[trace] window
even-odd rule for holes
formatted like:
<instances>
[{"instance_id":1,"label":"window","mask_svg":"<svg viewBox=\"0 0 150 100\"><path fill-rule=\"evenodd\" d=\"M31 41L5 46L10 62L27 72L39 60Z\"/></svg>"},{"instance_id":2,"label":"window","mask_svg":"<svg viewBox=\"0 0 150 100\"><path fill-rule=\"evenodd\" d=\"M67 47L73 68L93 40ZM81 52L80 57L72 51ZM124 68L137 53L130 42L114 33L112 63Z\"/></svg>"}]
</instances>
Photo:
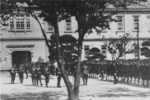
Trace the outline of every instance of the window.
<instances>
[{"instance_id":1,"label":"window","mask_svg":"<svg viewBox=\"0 0 150 100\"><path fill-rule=\"evenodd\" d=\"M89 49L89 45L84 45L85 57L86 58L87 58L89 51L90 47Z\"/></svg>"},{"instance_id":2,"label":"window","mask_svg":"<svg viewBox=\"0 0 150 100\"><path fill-rule=\"evenodd\" d=\"M11 14L10 21L10 30L15 31L26 31L31 30L31 26L30 15L28 14L13 14L12 16Z\"/></svg>"},{"instance_id":3,"label":"window","mask_svg":"<svg viewBox=\"0 0 150 100\"><path fill-rule=\"evenodd\" d=\"M138 31L139 29L139 16L133 16L134 18L134 22L133 29L134 31Z\"/></svg>"},{"instance_id":4,"label":"window","mask_svg":"<svg viewBox=\"0 0 150 100\"><path fill-rule=\"evenodd\" d=\"M123 31L124 27L123 22L123 16L117 16L117 30L119 31Z\"/></svg>"},{"instance_id":5,"label":"window","mask_svg":"<svg viewBox=\"0 0 150 100\"><path fill-rule=\"evenodd\" d=\"M66 30L67 32L71 32L72 28L71 30L71 17L68 17L66 20Z\"/></svg>"},{"instance_id":6,"label":"window","mask_svg":"<svg viewBox=\"0 0 150 100\"><path fill-rule=\"evenodd\" d=\"M24 19L16 19L16 29L19 30L24 30L25 29L24 24Z\"/></svg>"},{"instance_id":7,"label":"window","mask_svg":"<svg viewBox=\"0 0 150 100\"><path fill-rule=\"evenodd\" d=\"M31 28L30 23L30 19L26 19L26 25L27 29L30 29Z\"/></svg>"},{"instance_id":8,"label":"window","mask_svg":"<svg viewBox=\"0 0 150 100\"><path fill-rule=\"evenodd\" d=\"M45 30L47 33L54 32L54 28L50 23L46 22L45 23Z\"/></svg>"},{"instance_id":9,"label":"window","mask_svg":"<svg viewBox=\"0 0 150 100\"><path fill-rule=\"evenodd\" d=\"M11 18L10 19L10 29L13 30L14 28L14 21L13 20L15 19Z\"/></svg>"},{"instance_id":10,"label":"window","mask_svg":"<svg viewBox=\"0 0 150 100\"><path fill-rule=\"evenodd\" d=\"M54 30L53 26L49 23L48 24L48 31L53 32Z\"/></svg>"},{"instance_id":11,"label":"window","mask_svg":"<svg viewBox=\"0 0 150 100\"><path fill-rule=\"evenodd\" d=\"M106 50L106 46L105 45L101 45L101 46L102 53L105 57L107 53Z\"/></svg>"}]
</instances>

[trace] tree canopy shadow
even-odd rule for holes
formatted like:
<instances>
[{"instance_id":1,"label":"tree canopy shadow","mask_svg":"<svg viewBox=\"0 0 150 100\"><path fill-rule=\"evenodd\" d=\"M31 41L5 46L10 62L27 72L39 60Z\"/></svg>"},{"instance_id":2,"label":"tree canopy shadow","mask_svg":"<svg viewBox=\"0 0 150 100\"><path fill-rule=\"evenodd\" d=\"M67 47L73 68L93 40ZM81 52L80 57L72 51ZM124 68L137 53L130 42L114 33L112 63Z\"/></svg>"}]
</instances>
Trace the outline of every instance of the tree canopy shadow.
<instances>
[{"instance_id":1,"label":"tree canopy shadow","mask_svg":"<svg viewBox=\"0 0 150 100\"><path fill-rule=\"evenodd\" d=\"M59 92L44 92L42 93L28 93L20 94L6 95L1 95L2 100L60 100L60 99L62 96L67 98L67 94L63 94Z\"/></svg>"}]
</instances>

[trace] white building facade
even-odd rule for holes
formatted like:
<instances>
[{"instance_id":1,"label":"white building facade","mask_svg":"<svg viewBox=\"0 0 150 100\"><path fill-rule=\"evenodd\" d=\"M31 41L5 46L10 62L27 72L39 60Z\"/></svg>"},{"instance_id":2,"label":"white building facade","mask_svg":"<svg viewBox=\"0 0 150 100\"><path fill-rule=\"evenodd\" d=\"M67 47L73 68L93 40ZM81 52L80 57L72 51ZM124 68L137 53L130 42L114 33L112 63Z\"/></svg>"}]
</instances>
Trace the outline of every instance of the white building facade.
<instances>
[{"instance_id":1,"label":"white building facade","mask_svg":"<svg viewBox=\"0 0 150 100\"><path fill-rule=\"evenodd\" d=\"M8 21L7 21L5 26L1 26L0 39L0 69L3 70L9 70L12 66L12 64L19 64L27 62L36 62L41 59L44 63L48 61L48 55L49 55L45 41L41 31L41 29L37 21L30 15L26 13L17 13L13 15L12 15ZM110 22L110 28L112 29L106 29L104 30L99 34L93 31L93 34L87 35L85 36L83 45L82 54L82 60L86 60L87 53L90 49L94 47L99 48L102 54L105 55L107 60L112 60L111 54L110 54L106 48L104 48L104 45L108 43L110 39L118 38L126 34L127 33L130 35L131 39L126 48L130 50L130 49L134 49L134 48L133 44L137 44L137 34L139 34L139 45L141 49L141 44L143 41L150 40L150 9L146 7L136 6L136 9L135 7L131 7L128 9L118 11L120 12L113 18L116 18L117 22ZM59 24L59 28L60 34L70 34L74 36L75 37L77 37L77 33L75 33L75 32L77 28L77 23L74 17L72 17L67 19L60 22ZM48 38L52 35L54 31L53 26L50 25L42 20L40 20ZM122 58L129 59L136 59L137 55L134 53L123 56ZM112 9L107 9L105 13L109 12L108 13L112 11ZM146 58L140 55L141 60Z\"/></svg>"}]
</instances>

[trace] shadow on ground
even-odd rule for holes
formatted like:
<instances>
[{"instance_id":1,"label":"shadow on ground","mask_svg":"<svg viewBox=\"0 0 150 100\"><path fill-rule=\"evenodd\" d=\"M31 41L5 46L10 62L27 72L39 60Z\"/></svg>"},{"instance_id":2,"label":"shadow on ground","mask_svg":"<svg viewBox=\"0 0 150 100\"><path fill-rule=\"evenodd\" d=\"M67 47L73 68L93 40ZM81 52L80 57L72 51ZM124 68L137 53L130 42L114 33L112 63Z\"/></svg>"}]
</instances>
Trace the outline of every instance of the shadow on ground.
<instances>
[{"instance_id":1,"label":"shadow on ground","mask_svg":"<svg viewBox=\"0 0 150 100\"><path fill-rule=\"evenodd\" d=\"M97 98L104 97L111 97L109 98L113 97L111 98L118 97L141 97L141 98L145 97L143 98L150 97L150 92L145 92L135 91L127 89L121 88L113 88L115 89L107 90L104 92L101 91L97 92L96 93L91 95L89 94L86 96L99 97Z\"/></svg>"},{"instance_id":2,"label":"shadow on ground","mask_svg":"<svg viewBox=\"0 0 150 100\"><path fill-rule=\"evenodd\" d=\"M2 100L61 100L59 99L63 97L67 98L67 94L65 94L61 92L44 92L42 93L29 93L19 94L5 95L1 95ZM97 92L96 94L90 94L80 96L82 97L88 97L86 96L95 97L99 97L97 98L106 97L110 97L108 98L113 97L149 97L150 95L150 93L146 92L142 92L130 90L122 88L116 88L114 89L108 90L104 92L102 91Z\"/></svg>"},{"instance_id":3,"label":"shadow on ground","mask_svg":"<svg viewBox=\"0 0 150 100\"><path fill-rule=\"evenodd\" d=\"M2 100L59 100L61 96L62 98L62 96L67 97L67 95L65 94L61 94L61 92L44 92L42 93L31 93L19 94L5 95L1 95Z\"/></svg>"}]
</instances>

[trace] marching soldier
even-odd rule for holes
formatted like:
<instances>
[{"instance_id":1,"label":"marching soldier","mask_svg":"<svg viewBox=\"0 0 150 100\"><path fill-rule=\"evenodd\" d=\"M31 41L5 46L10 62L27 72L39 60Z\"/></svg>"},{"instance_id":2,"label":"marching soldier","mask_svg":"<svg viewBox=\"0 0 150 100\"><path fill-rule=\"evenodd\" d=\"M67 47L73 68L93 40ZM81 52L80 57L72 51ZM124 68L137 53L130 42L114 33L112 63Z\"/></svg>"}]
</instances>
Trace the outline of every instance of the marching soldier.
<instances>
[{"instance_id":1,"label":"marching soldier","mask_svg":"<svg viewBox=\"0 0 150 100\"><path fill-rule=\"evenodd\" d=\"M18 69L18 73L20 81L20 83L23 83L23 80L24 76L23 76L25 69L24 71L23 64L21 64Z\"/></svg>"},{"instance_id":2,"label":"marching soldier","mask_svg":"<svg viewBox=\"0 0 150 100\"><path fill-rule=\"evenodd\" d=\"M11 77L11 83L14 84L15 78L17 71L16 65L13 65L10 71Z\"/></svg>"},{"instance_id":3,"label":"marching soldier","mask_svg":"<svg viewBox=\"0 0 150 100\"><path fill-rule=\"evenodd\" d=\"M28 77L28 72L30 68L28 64L27 63L25 64L24 65L26 77L27 80Z\"/></svg>"},{"instance_id":4,"label":"marching soldier","mask_svg":"<svg viewBox=\"0 0 150 100\"><path fill-rule=\"evenodd\" d=\"M41 79L42 72L41 71L40 65L37 65L35 72L36 76L36 80L37 84L36 84L38 87L38 82L40 82L41 87L43 85Z\"/></svg>"},{"instance_id":5,"label":"marching soldier","mask_svg":"<svg viewBox=\"0 0 150 100\"><path fill-rule=\"evenodd\" d=\"M61 79L62 75L60 69L59 70L57 62L54 62L54 66L56 70L57 82L57 87L61 88L60 82L61 84Z\"/></svg>"},{"instance_id":6,"label":"marching soldier","mask_svg":"<svg viewBox=\"0 0 150 100\"><path fill-rule=\"evenodd\" d=\"M62 76L59 68L56 69L57 77L57 87L60 87L61 88L60 82L61 84L61 78Z\"/></svg>"},{"instance_id":7,"label":"marching soldier","mask_svg":"<svg viewBox=\"0 0 150 100\"><path fill-rule=\"evenodd\" d=\"M36 76L35 69L36 71L35 66L34 64L33 66L29 71L31 74L32 84L35 85L36 85Z\"/></svg>"},{"instance_id":8,"label":"marching soldier","mask_svg":"<svg viewBox=\"0 0 150 100\"><path fill-rule=\"evenodd\" d=\"M48 86L49 80L50 70L48 66L48 64L44 69L45 80L45 84L47 88Z\"/></svg>"}]
</instances>

